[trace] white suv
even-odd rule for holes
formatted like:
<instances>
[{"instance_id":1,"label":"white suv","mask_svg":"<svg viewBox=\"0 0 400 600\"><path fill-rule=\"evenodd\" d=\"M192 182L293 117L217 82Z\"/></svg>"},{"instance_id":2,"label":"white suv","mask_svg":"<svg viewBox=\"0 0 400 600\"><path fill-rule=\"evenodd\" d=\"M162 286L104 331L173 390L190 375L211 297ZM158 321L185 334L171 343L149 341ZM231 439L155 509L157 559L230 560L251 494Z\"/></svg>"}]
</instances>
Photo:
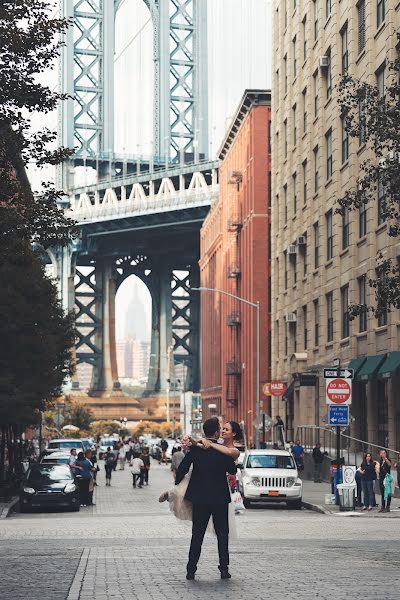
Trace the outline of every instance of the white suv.
<instances>
[{"instance_id":1,"label":"white suv","mask_svg":"<svg viewBox=\"0 0 400 600\"><path fill-rule=\"evenodd\" d=\"M248 508L252 502L280 502L285 501L288 507L298 509L302 508L302 482L298 475L296 463L291 453L285 450L269 449L261 450L247 450L244 457L243 464L240 469L239 480L239 488L243 497L244 505Z\"/></svg>"}]
</instances>

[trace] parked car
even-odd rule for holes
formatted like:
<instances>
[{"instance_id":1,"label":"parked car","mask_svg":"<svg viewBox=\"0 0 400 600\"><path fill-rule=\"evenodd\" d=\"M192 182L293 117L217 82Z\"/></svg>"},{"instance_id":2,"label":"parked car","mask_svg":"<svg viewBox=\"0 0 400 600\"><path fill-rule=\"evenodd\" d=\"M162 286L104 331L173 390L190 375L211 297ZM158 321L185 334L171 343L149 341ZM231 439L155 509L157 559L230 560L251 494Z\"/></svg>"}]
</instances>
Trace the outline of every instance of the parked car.
<instances>
[{"instance_id":1,"label":"parked car","mask_svg":"<svg viewBox=\"0 0 400 600\"><path fill-rule=\"evenodd\" d=\"M239 478L239 488L243 497L244 504L247 508L254 502L280 502L285 501L289 508L300 509L302 505L302 482L298 475L297 466L290 452L286 450L265 449L263 450L247 450L244 457L243 464L240 468Z\"/></svg>"},{"instance_id":2,"label":"parked car","mask_svg":"<svg viewBox=\"0 0 400 600\"><path fill-rule=\"evenodd\" d=\"M79 491L72 472L68 465L56 464L32 464L29 469L22 483L20 495L20 506L21 512L26 512L34 508L56 507L69 509L73 511L79 511L80 506Z\"/></svg>"},{"instance_id":3,"label":"parked car","mask_svg":"<svg viewBox=\"0 0 400 600\"><path fill-rule=\"evenodd\" d=\"M53 451L43 455L40 460L40 464L68 464L69 458L70 458L70 454L63 451Z\"/></svg>"},{"instance_id":4,"label":"parked car","mask_svg":"<svg viewBox=\"0 0 400 600\"><path fill-rule=\"evenodd\" d=\"M63 439L55 439L50 441L46 450L47 453L55 451L59 451L62 450L69 453L71 449L76 448L77 452L84 451L87 449L81 439L61 438Z\"/></svg>"}]
</instances>

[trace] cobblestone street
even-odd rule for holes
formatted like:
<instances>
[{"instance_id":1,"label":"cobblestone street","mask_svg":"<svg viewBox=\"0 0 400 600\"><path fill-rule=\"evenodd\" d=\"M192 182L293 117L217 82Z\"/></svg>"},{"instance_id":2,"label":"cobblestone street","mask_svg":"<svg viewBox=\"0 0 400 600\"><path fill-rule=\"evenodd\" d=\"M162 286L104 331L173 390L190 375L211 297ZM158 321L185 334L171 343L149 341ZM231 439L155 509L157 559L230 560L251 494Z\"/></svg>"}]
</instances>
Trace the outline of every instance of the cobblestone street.
<instances>
[{"instance_id":1,"label":"cobblestone street","mask_svg":"<svg viewBox=\"0 0 400 600\"><path fill-rule=\"evenodd\" d=\"M185 581L185 567L190 537L190 526L178 521L169 513L168 506L157 502L158 494L172 483L171 472L153 462L149 488L133 489L129 470L114 472L111 489L104 487L104 475L100 474L95 507L82 509L79 513L52 513L16 514L0 523L0 536L3 542L0 548L1 598L5 600L78 600L105 600L117 598L121 600L174 600L181 597L202 600L216 594L238 598L271 599L336 599L361 598L379 600L398 600L396 584L400 556L397 527L388 519L350 519L318 514L304 510L291 512L283 507L255 508L238 517L240 539L231 544L231 563L232 581L220 581L217 569L218 558L215 539L210 535L205 541L196 582Z\"/></svg>"}]
</instances>

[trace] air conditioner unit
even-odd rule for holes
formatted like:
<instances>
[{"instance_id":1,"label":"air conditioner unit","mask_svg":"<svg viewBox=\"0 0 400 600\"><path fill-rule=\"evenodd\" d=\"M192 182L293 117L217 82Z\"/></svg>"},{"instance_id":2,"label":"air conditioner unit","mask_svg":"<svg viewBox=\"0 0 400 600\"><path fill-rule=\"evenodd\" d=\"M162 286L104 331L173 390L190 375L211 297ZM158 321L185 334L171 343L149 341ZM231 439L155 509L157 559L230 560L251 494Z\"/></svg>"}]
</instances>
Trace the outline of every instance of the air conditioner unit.
<instances>
[{"instance_id":1,"label":"air conditioner unit","mask_svg":"<svg viewBox=\"0 0 400 600\"><path fill-rule=\"evenodd\" d=\"M297 244L298 246L302 246L306 245L306 236L299 236L297 239Z\"/></svg>"},{"instance_id":2,"label":"air conditioner unit","mask_svg":"<svg viewBox=\"0 0 400 600\"><path fill-rule=\"evenodd\" d=\"M330 58L328 55L323 55L325 56L321 56L319 60L319 65L321 69L330 67L329 66Z\"/></svg>"},{"instance_id":3,"label":"air conditioner unit","mask_svg":"<svg viewBox=\"0 0 400 600\"><path fill-rule=\"evenodd\" d=\"M296 314L297 313L287 313L285 316L285 318L286 322L291 323L295 323L297 321Z\"/></svg>"},{"instance_id":4,"label":"air conditioner unit","mask_svg":"<svg viewBox=\"0 0 400 600\"><path fill-rule=\"evenodd\" d=\"M297 254L297 248L296 244L292 244L288 246L288 255L293 255Z\"/></svg>"}]
</instances>

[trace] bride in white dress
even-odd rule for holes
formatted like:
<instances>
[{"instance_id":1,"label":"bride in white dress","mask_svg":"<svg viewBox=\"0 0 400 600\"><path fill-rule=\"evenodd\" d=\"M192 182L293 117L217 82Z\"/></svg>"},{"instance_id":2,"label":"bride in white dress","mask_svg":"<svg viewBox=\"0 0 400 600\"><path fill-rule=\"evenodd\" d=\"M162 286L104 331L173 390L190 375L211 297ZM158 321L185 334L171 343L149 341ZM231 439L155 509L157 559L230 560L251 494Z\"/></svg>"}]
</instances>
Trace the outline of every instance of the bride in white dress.
<instances>
[{"instance_id":1,"label":"bride in white dress","mask_svg":"<svg viewBox=\"0 0 400 600\"><path fill-rule=\"evenodd\" d=\"M221 436L222 434L223 444L216 444L207 439L202 439L196 444L207 451L211 448L229 456L236 462L239 456L239 451L235 446L242 438L242 432L239 424L234 421L229 421L223 426ZM184 499L191 475L191 470L177 486L174 486L170 491L162 493L158 501L162 502L168 499L171 512L180 520L188 521L192 521L192 503ZM232 501L229 505L229 535L230 539L237 539L237 533L235 511ZM227 475L227 485L232 493L236 488L236 476ZM215 533L212 521L210 521L207 531Z\"/></svg>"}]
</instances>

